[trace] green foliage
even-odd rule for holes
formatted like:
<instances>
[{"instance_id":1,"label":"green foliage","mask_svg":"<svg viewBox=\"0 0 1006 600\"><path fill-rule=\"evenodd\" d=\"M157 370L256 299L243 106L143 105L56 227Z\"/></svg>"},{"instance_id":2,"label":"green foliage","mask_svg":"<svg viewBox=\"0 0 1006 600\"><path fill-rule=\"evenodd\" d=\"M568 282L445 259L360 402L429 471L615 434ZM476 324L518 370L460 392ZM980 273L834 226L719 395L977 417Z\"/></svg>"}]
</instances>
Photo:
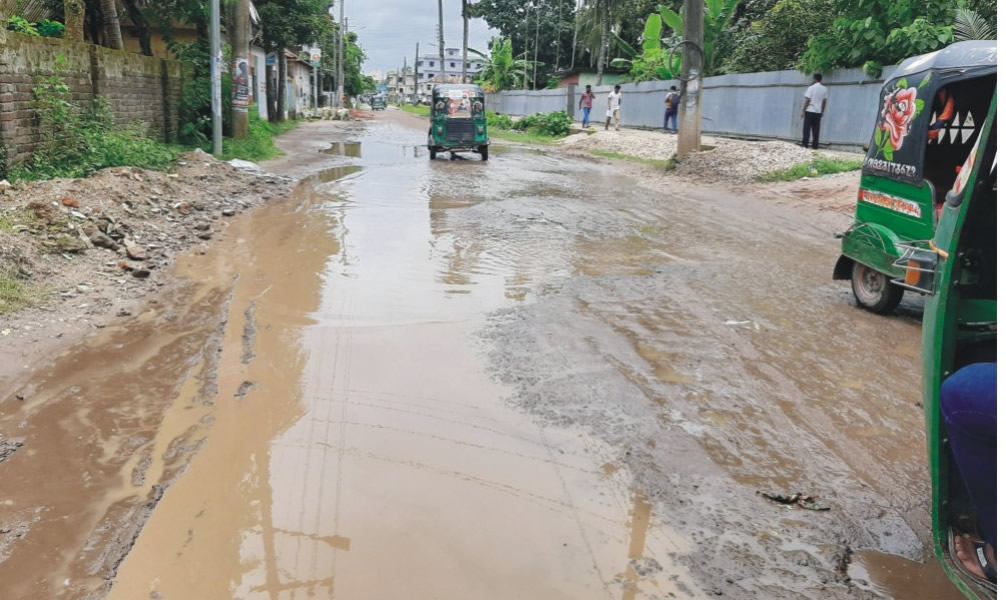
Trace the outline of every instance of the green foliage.
<instances>
[{"instance_id":1,"label":"green foliage","mask_svg":"<svg viewBox=\"0 0 1006 600\"><path fill-rule=\"evenodd\" d=\"M818 177L826 175L858 170L862 168L863 159L845 159L815 155L811 162L799 164L782 171L777 171L757 177L758 182L780 182L793 181L809 177Z\"/></svg>"},{"instance_id":2,"label":"green foliage","mask_svg":"<svg viewBox=\"0 0 1006 600\"><path fill-rule=\"evenodd\" d=\"M630 66L630 78L634 81L663 80L676 79L681 76L681 47L677 45L684 37L684 20L681 14L660 4L656 12L648 16L642 34L642 51L631 60L615 59L610 62L614 66ZM705 0L706 8L704 17L703 72L707 77L721 72L724 54L722 41L733 20L740 0ZM665 26L669 35L664 34Z\"/></svg>"},{"instance_id":3,"label":"green foliage","mask_svg":"<svg viewBox=\"0 0 1006 600\"><path fill-rule=\"evenodd\" d=\"M528 59L536 58L539 62L537 88L544 87L552 73L552 67L559 65L560 69L568 67L570 62L571 44L573 36L575 0L537 0L533 3L526 0L481 0L470 3L471 17L484 19L490 27L500 32L500 37L511 41L513 49ZM529 82L534 72L531 68L528 76Z\"/></svg>"},{"instance_id":4,"label":"green foliage","mask_svg":"<svg viewBox=\"0 0 1006 600\"><path fill-rule=\"evenodd\" d=\"M538 113L524 117L512 123L512 128L519 131L529 131L543 135L558 137L568 135L569 129L574 120L565 111L558 111L547 114L543 113Z\"/></svg>"},{"instance_id":5,"label":"green foliage","mask_svg":"<svg viewBox=\"0 0 1006 600\"><path fill-rule=\"evenodd\" d=\"M939 49L953 42L953 20L958 4L953 0L835 0L837 16L832 23L830 29L811 38L807 50L798 63L798 68L805 73L823 72L846 67L862 67L872 77L880 77L880 66L897 63L909 57Z\"/></svg>"},{"instance_id":6,"label":"green foliage","mask_svg":"<svg viewBox=\"0 0 1006 600\"><path fill-rule=\"evenodd\" d=\"M526 73L531 73L535 62L513 57L513 44L509 38L503 41L494 39L487 63L478 75L477 83L490 92L520 88L523 84Z\"/></svg>"},{"instance_id":7,"label":"green foliage","mask_svg":"<svg viewBox=\"0 0 1006 600\"><path fill-rule=\"evenodd\" d=\"M37 25L39 35L43 37L60 38L64 38L65 26L61 23L48 20L42 20Z\"/></svg>"},{"instance_id":8,"label":"green foliage","mask_svg":"<svg viewBox=\"0 0 1006 600\"><path fill-rule=\"evenodd\" d=\"M734 72L750 72L795 69L800 58L807 50L811 36L830 27L835 15L831 0L780 0L757 20L750 22L738 32L727 65L727 70Z\"/></svg>"},{"instance_id":9,"label":"green foliage","mask_svg":"<svg viewBox=\"0 0 1006 600\"><path fill-rule=\"evenodd\" d=\"M996 39L996 29L994 21L991 23L986 19L976 10L963 8L957 10L954 17L954 31L956 41L988 40L992 40Z\"/></svg>"},{"instance_id":10,"label":"green foliage","mask_svg":"<svg viewBox=\"0 0 1006 600\"><path fill-rule=\"evenodd\" d=\"M40 143L29 162L12 170L9 178L33 180L57 177L84 177L103 168L118 166L135 166L152 169L165 169L176 161L181 149L165 145L145 136L141 123L125 129L116 124L107 105L99 101L85 107L74 105L71 101L71 90L63 80L66 69L66 59L62 56L57 60L55 74L38 78L34 92L33 109L39 124Z\"/></svg>"},{"instance_id":11,"label":"green foliage","mask_svg":"<svg viewBox=\"0 0 1006 600\"><path fill-rule=\"evenodd\" d=\"M487 123L489 127L501 130L509 130L513 129L514 121L505 115L501 115L490 111L486 112Z\"/></svg>"},{"instance_id":12,"label":"green foliage","mask_svg":"<svg viewBox=\"0 0 1006 600\"><path fill-rule=\"evenodd\" d=\"M256 162L272 159L283 155L282 151L277 148L274 141L275 137L292 130L300 124L296 121L284 121L276 123L270 123L259 116L258 111L253 105L249 110L249 133L247 138L241 139L227 138L223 140L223 153L220 157L221 160L230 160L236 158ZM208 146L204 149L209 150Z\"/></svg>"},{"instance_id":13,"label":"green foliage","mask_svg":"<svg viewBox=\"0 0 1006 600\"><path fill-rule=\"evenodd\" d=\"M36 26L20 16L13 15L8 18L7 23L7 30L36 37L40 35Z\"/></svg>"}]
</instances>

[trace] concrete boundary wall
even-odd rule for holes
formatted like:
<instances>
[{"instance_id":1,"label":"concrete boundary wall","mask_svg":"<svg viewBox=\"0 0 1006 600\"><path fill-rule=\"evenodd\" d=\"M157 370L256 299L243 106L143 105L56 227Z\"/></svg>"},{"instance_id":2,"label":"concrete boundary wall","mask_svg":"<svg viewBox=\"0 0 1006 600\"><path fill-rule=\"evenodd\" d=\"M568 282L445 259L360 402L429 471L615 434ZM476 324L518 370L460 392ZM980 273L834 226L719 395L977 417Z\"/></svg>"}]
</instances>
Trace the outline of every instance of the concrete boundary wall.
<instances>
[{"instance_id":1,"label":"concrete boundary wall","mask_svg":"<svg viewBox=\"0 0 1006 600\"><path fill-rule=\"evenodd\" d=\"M8 166L20 163L31 156L41 139L34 109L34 90L38 79L56 74L57 62L63 60L62 79L69 87L73 103L83 108L96 98L104 100L119 125L126 128L140 122L148 135L162 141L172 142L177 139L180 106L185 72L180 62L109 49L78 41L27 36L10 32L0 32L0 151L6 158Z\"/></svg>"},{"instance_id":2,"label":"concrete boundary wall","mask_svg":"<svg viewBox=\"0 0 1006 600\"><path fill-rule=\"evenodd\" d=\"M711 77L703 80L703 132L747 137L798 141L802 136L803 93L813 79L796 71L776 71ZM823 82L829 89L828 105L822 122L821 143L834 148L859 149L868 142L873 133L882 83L896 67L886 67L881 79L870 79L859 69L838 70L825 77ZM622 124L630 127L659 128L663 126L664 98L671 85L682 86L674 80L623 84ZM487 95L488 110L513 116L525 116L536 112L567 111L569 89L531 91L508 91ZM606 85L594 87L596 96L590 122L603 125L607 96L613 86ZM576 86L574 90L574 108L585 87ZM577 110L574 118L578 123L583 118Z\"/></svg>"}]
</instances>

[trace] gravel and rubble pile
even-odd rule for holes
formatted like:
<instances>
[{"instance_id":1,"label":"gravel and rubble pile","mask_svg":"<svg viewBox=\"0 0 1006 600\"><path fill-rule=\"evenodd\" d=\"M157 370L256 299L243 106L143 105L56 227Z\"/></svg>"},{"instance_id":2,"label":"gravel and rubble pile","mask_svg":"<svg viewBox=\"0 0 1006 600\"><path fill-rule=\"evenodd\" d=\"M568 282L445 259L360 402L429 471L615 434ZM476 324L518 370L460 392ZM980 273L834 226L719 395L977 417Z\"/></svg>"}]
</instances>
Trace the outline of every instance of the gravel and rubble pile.
<instances>
[{"instance_id":1,"label":"gravel and rubble pile","mask_svg":"<svg viewBox=\"0 0 1006 600\"><path fill-rule=\"evenodd\" d=\"M171 173L125 167L106 169L86 179L60 179L0 188L0 291L16 289L30 298L29 307L15 314L18 305L0 294L0 335L13 337L30 330L32 319L50 323L76 320L100 314L163 284L160 275L179 253L208 242L222 229L225 220L262 203L285 196L293 186L290 179L221 162L201 151L185 154Z\"/></svg>"},{"instance_id":2,"label":"gravel and rubble pile","mask_svg":"<svg viewBox=\"0 0 1006 600\"><path fill-rule=\"evenodd\" d=\"M718 138L711 141L712 149L691 153L685 160L678 162L673 174L684 177L699 178L705 181L751 182L761 175L788 169L799 164L811 161L815 152L789 142L773 141L748 142Z\"/></svg>"},{"instance_id":3,"label":"gravel and rubble pile","mask_svg":"<svg viewBox=\"0 0 1006 600\"><path fill-rule=\"evenodd\" d=\"M698 179L706 183L723 182L749 183L759 176L786 169L812 160L815 151L803 148L791 142L775 141L749 141L710 136L703 136L702 145L705 150L692 154L677 164L674 172L675 176ZM615 153L645 159L657 160L668 159L677 153L677 135L645 130L599 131L592 133L578 132L558 141L558 146L573 151ZM826 154L853 158L857 155L831 151L822 151Z\"/></svg>"}]
</instances>

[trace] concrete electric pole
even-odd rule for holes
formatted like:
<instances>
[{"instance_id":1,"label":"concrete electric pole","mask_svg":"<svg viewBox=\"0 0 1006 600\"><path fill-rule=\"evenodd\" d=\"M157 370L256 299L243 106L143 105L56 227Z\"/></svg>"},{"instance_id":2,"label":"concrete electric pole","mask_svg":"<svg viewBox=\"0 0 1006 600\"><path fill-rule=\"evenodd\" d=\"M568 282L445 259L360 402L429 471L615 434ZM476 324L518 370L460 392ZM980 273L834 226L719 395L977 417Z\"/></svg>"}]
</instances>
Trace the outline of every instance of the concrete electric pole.
<instances>
[{"instance_id":1,"label":"concrete electric pole","mask_svg":"<svg viewBox=\"0 0 1006 600\"><path fill-rule=\"evenodd\" d=\"M250 8L251 0L237 0L233 6L233 24L231 33L231 43L233 55L232 86L232 137L236 139L247 138L249 131L249 106L255 94L252 84L252 77L249 63L250 43L252 33Z\"/></svg>"},{"instance_id":2,"label":"concrete electric pole","mask_svg":"<svg viewBox=\"0 0 1006 600\"><path fill-rule=\"evenodd\" d=\"M210 66L211 70L211 102L213 133L213 155L222 155L222 120L221 77L221 39L220 30L221 26L220 7L220 0L211 0L210 36L211 48Z\"/></svg>"},{"instance_id":3,"label":"concrete electric pole","mask_svg":"<svg viewBox=\"0 0 1006 600\"><path fill-rule=\"evenodd\" d=\"M444 30L443 7L443 0L438 0L439 16L439 28L438 32L439 44L440 70L441 83L446 83L445 72L445 53Z\"/></svg>"},{"instance_id":4,"label":"concrete electric pole","mask_svg":"<svg viewBox=\"0 0 1006 600\"><path fill-rule=\"evenodd\" d=\"M678 140L678 158L683 159L689 152L701 150L702 105L701 100L702 74L704 55L702 51L704 47L704 12L702 0L685 0L684 11L685 39L681 46L683 54L681 80L682 84L681 121Z\"/></svg>"},{"instance_id":5,"label":"concrete electric pole","mask_svg":"<svg viewBox=\"0 0 1006 600\"><path fill-rule=\"evenodd\" d=\"M345 0L339 0L339 16L338 39L338 66L336 98L336 106L340 107L344 107L343 99L344 97L345 57L345 38L346 20L344 14L344 10Z\"/></svg>"},{"instance_id":6,"label":"concrete electric pole","mask_svg":"<svg viewBox=\"0 0 1006 600\"><path fill-rule=\"evenodd\" d=\"M415 52L414 72L413 101L418 103L419 66L419 42L417 42Z\"/></svg>"}]
</instances>

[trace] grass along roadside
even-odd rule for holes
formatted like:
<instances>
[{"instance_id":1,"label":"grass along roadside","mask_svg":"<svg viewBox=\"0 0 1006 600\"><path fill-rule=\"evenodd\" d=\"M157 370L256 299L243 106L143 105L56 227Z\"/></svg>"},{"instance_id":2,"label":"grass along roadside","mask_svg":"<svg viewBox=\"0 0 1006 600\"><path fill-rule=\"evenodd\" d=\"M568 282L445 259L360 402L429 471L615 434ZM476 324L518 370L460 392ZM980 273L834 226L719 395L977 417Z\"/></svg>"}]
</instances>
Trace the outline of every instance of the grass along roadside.
<instances>
[{"instance_id":1,"label":"grass along roadside","mask_svg":"<svg viewBox=\"0 0 1006 600\"><path fill-rule=\"evenodd\" d=\"M812 161L795 165L787 169L770 173L757 177L755 181L764 182L787 182L807 178L819 177L825 175L854 171L862 169L863 159L846 159L819 155L815 155Z\"/></svg>"},{"instance_id":2,"label":"grass along roadside","mask_svg":"<svg viewBox=\"0 0 1006 600\"><path fill-rule=\"evenodd\" d=\"M255 113L250 113L249 134L247 138L241 139L224 138L223 143L223 153L218 159L223 160L239 159L254 162L258 162L280 157L284 153L275 146L275 138L294 129L299 126L300 121L290 120L273 123L263 119Z\"/></svg>"},{"instance_id":3,"label":"grass along roadside","mask_svg":"<svg viewBox=\"0 0 1006 600\"><path fill-rule=\"evenodd\" d=\"M652 159L644 158L612 152L597 150L589 150L589 154L601 157L618 160L624 160L666 169L669 163L669 159Z\"/></svg>"},{"instance_id":4,"label":"grass along roadside","mask_svg":"<svg viewBox=\"0 0 1006 600\"><path fill-rule=\"evenodd\" d=\"M529 131L505 130L490 126L489 131L490 139L495 138L517 143L537 145L548 145L553 144L560 138L553 136Z\"/></svg>"},{"instance_id":5,"label":"grass along roadside","mask_svg":"<svg viewBox=\"0 0 1006 600\"><path fill-rule=\"evenodd\" d=\"M430 113L430 106L420 105L403 104L398 106L402 111L410 113L419 116L425 117L429 117Z\"/></svg>"}]
</instances>

